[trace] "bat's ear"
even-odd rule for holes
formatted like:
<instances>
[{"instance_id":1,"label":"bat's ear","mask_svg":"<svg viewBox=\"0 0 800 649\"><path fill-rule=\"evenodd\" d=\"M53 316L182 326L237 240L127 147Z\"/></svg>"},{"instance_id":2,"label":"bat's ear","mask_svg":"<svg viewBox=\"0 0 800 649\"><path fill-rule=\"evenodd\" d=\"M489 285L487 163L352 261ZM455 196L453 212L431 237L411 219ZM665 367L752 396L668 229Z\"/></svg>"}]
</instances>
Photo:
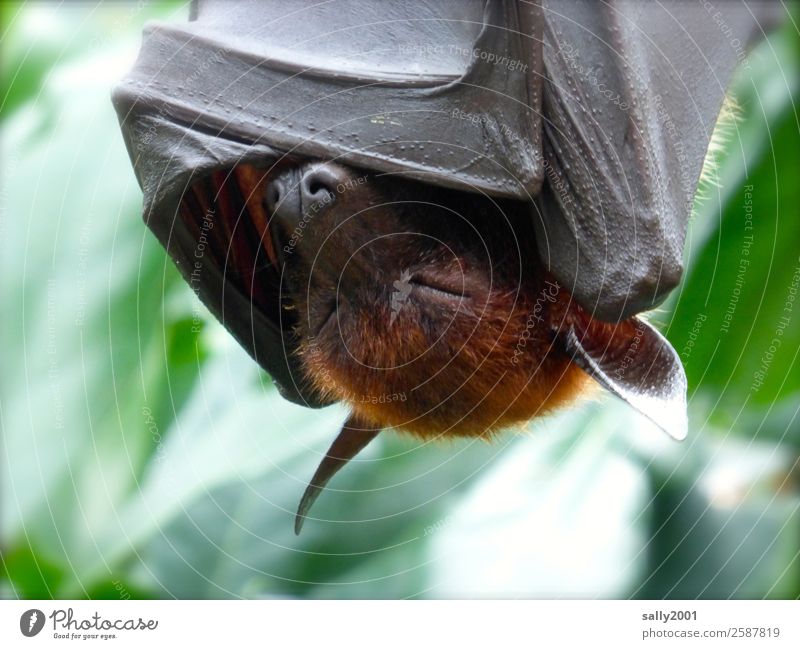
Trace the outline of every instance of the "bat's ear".
<instances>
[{"instance_id":1,"label":"bat's ear","mask_svg":"<svg viewBox=\"0 0 800 649\"><path fill-rule=\"evenodd\" d=\"M602 385L650 419L676 440L682 440L687 436L686 377L680 359L670 343L653 327L639 318L631 318L618 323L601 322L584 316L576 318L557 335L567 351L576 363Z\"/></svg>"}]
</instances>

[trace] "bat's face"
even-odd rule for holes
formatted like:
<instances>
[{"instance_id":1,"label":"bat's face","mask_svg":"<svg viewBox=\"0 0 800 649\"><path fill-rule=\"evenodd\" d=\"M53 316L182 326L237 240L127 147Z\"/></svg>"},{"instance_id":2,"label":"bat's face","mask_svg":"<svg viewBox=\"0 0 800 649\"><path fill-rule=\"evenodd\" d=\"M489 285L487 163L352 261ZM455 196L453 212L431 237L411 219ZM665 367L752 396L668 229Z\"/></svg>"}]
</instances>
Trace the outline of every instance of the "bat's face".
<instances>
[{"instance_id":1,"label":"bat's face","mask_svg":"<svg viewBox=\"0 0 800 649\"><path fill-rule=\"evenodd\" d=\"M586 378L555 339L560 322L570 317L570 294L546 276L537 256L530 208L522 203L443 189L415 182L398 175L372 174L331 163L309 163L295 166L270 179L264 190L272 240L283 273L282 304L295 311L299 349L306 378L321 395L349 403L362 421L376 427L393 426L424 435L480 435L516 422L523 422L570 397Z\"/></svg>"}]
</instances>

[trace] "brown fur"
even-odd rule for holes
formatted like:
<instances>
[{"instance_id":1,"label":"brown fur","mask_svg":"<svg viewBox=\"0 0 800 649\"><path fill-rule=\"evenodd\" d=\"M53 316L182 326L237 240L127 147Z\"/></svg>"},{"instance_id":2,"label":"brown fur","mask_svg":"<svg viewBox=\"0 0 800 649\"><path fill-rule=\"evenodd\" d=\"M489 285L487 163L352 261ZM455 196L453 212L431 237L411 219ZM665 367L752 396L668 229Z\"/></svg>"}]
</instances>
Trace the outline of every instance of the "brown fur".
<instances>
[{"instance_id":1,"label":"brown fur","mask_svg":"<svg viewBox=\"0 0 800 649\"><path fill-rule=\"evenodd\" d=\"M333 202L312 217L286 259L288 293L298 312L299 351L308 382L321 393L349 404L360 420L373 427L393 427L422 436L483 436L550 411L574 398L588 377L572 363L554 340L554 332L574 308L568 293L547 279L536 254L531 213L523 204L424 186L398 177L368 175L366 182L337 193ZM424 285L446 288L453 296L429 289ZM292 234L287 232L281 237L283 245Z\"/></svg>"}]
</instances>

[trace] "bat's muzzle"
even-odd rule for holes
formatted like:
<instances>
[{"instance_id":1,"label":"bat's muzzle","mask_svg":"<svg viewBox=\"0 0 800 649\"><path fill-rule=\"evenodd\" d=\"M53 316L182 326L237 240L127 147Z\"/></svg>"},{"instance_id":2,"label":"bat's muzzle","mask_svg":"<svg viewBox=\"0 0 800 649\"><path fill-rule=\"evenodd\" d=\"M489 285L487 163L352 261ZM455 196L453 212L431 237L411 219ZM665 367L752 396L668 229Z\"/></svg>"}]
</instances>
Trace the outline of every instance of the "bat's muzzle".
<instances>
[{"instance_id":1,"label":"bat's muzzle","mask_svg":"<svg viewBox=\"0 0 800 649\"><path fill-rule=\"evenodd\" d=\"M334 164L314 163L299 168L289 169L271 179L265 188L265 200L267 209L274 219L290 230L298 226L304 216L308 215L332 203L336 197L336 188L346 182L346 173Z\"/></svg>"},{"instance_id":2,"label":"bat's muzzle","mask_svg":"<svg viewBox=\"0 0 800 649\"><path fill-rule=\"evenodd\" d=\"M283 267L286 261L284 252L294 247L292 242L301 237L306 225L316 216L335 203L338 193L337 188L344 186L348 178L348 170L333 164L317 162L287 169L271 178L264 187L264 204L270 216L269 223L270 233L276 249L278 263Z\"/></svg>"}]
</instances>

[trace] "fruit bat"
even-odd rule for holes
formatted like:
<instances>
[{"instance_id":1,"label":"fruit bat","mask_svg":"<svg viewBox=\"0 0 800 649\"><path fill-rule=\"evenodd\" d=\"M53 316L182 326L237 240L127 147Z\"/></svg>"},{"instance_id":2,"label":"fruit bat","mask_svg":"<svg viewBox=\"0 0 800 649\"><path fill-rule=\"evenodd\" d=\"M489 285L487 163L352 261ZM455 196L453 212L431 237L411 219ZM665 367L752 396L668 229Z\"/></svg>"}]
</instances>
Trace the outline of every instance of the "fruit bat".
<instances>
[{"instance_id":1,"label":"fruit bat","mask_svg":"<svg viewBox=\"0 0 800 649\"><path fill-rule=\"evenodd\" d=\"M112 94L127 147L144 194L144 218L200 298L272 378L285 398L313 407L344 401L352 413L315 473L297 511L296 530L327 481L384 428L391 427L425 437L482 436L550 411L576 397L592 379L630 403L678 440L686 436L686 381L679 359L667 341L637 314L657 306L680 280L686 227L705 154L732 71L777 6L767 2L661 2L573 0L427 2L201 0L193 4L188 24L156 23L147 26L138 60Z\"/></svg>"}]
</instances>

